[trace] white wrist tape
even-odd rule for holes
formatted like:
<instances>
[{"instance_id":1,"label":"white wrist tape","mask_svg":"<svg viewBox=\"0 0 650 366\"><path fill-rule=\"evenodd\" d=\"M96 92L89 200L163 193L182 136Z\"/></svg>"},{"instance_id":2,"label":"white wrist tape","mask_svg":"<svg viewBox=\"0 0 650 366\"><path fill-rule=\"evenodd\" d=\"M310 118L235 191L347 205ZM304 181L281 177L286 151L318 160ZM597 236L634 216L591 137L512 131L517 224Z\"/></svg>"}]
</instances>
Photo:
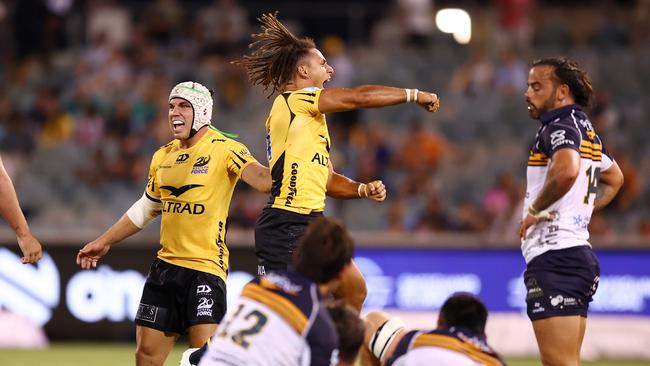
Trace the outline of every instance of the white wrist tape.
<instances>
[{"instance_id":1,"label":"white wrist tape","mask_svg":"<svg viewBox=\"0 0 650 366\"><path fill-rule=\"evenodd\" d=\"M367 197L368 197L367 189L367 185L363 183L360 183L358 187L358 196L362 198Z\"/></svg>"},{"instance_id":2,"label":"white wrist tape","mask_svg":"<svg viewBox=\"0 0 650 366\"><path fill-rule=\"evenodd\" d=\"M404 89L406 93L406 101L407 103L412 102L417 103L419 90L417 89Z\"/></svg>"},{"instance_id":3,"label":"white wrist tape","mask_svg":"<svg viewBox=\"0 0 650 366\"><path fill-rule=\"evenodd\" d=\"M137 201L128 209L126 213L129 218L138 228L142 228L155 218L159 214L162 207L162 202L156 202L151 199L144 193L141 198Z\"/></svg>"},{"instance_id":4,"label":"white wrist tape","mask_svg":"<svg viewBox=\"0 0 650 366\"><path fill-rule=\"evenodd\" d=\"M538 219L541 219L548 220L552 218L552 213L546 210L539 211L534 208L532 204L527 209L528 214Z\"/></svg>"},{"instance_id":5,"label":"white wrist tape","mask_svg":"<svg viewBox=\"0 0 650 366\"><path fill-rule=\"evenodd\" d=\"M392 341L399 331L405 327L400 318L392 318L379 327L376 332L372 336L368 345L369 350L381 361Z\"/></svg>"}]
</instances>

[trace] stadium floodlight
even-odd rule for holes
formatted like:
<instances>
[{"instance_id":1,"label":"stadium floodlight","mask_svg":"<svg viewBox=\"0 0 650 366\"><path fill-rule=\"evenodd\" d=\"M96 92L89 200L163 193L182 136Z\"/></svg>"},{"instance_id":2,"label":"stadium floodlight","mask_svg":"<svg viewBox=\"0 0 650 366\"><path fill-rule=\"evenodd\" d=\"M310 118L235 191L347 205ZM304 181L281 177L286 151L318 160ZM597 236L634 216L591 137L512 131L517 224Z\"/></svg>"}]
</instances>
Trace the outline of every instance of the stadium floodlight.
<instances>
[{"instance_id":1,"label":"stadium floodlight","mask_svg":"<svg viewBox=\"0 0 650 366\"><path fill-rule=\"evenodd\" d=\"M442 9L437 12L435 20L437 28L444 33L451 33L456 41L461 44L468 44L471 39L471 19L469 15L465 10L458 8L445 8L447 9Z\"/></svg>"}]
</instances>

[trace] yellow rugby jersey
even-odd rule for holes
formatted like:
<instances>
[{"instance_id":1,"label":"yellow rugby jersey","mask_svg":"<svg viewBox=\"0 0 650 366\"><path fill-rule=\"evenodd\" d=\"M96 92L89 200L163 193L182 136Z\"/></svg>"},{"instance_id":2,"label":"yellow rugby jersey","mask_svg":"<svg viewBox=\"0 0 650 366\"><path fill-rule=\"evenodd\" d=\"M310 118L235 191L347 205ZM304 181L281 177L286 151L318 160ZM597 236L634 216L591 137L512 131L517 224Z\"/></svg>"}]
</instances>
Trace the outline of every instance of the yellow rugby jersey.
<instances>
[{"instance_id":1,"label":"yellow rugby jersey","mask_svg":"<svg viewBox=\"0 0 650 366\"><path fill-rule=\"evenodd\" d=\"M211 127L195 145L187 149L180 148L180 140L175 140L161 147L153 156L150 168L146 193L149 198L162 203L162 217L160 231L160 242L162 247L157 254L160 259L175 265L214 274L225 280L228 267L229 252L225 243L226 221L233 190L245 167L256 161L243 144L226 137Z\"/></svg>"},{"instance_id":2,"label":"yellow rugby jersey","mask_svg":"<svg viewBox=\"0 0 650 366\"><path fill-rule=\"evenodd\" d=\"M269 206L302 214L323 211L325 206L326 188L329 172L330 140L325 115L318 110L318 105L321 89L314 87L308 87L300 90L282 93L276 97L266 123L267 156L273 181Z\"/></svg>"}]
</instances>

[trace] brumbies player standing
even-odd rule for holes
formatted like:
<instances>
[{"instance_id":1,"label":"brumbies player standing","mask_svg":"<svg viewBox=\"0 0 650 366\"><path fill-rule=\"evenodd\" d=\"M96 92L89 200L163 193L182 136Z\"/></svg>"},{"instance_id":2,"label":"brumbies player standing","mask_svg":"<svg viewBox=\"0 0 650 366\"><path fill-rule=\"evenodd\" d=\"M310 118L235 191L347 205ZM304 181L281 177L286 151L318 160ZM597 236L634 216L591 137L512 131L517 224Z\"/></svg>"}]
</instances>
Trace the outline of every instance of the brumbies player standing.
<instances>
[{"instance_id":1,"label":"brumbies player standing","mask_svg":"<svg viewBox=\"0 0 650 366\"><path fill-rule=\"evenodd\" d=\"M527 311L532 323L544 365L578 365L580 361L580 350L585 332L588 306L597 288L600 274L599 264L589 242L588 225L593 211L606 206L614 197L623 183L623 176L617 164L608 152L582 108L589 105L592 95L591 82L586 72L580 69L576 62L563 56L534 61L529 72L526 99L530 116L541 123L528 159L525 210L519 232L522 243L522 251L527 264L524 280L527 290Z\"/></svg>"}]
</instances>

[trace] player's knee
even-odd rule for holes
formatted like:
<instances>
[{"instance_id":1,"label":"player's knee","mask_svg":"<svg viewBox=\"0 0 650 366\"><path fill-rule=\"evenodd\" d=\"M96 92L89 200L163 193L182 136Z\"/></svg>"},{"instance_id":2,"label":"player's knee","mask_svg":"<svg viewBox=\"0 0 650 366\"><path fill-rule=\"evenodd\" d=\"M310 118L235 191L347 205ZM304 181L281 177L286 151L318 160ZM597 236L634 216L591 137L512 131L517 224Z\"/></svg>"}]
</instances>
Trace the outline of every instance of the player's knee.
<instances>
[{"instance_id":1,"label":"player's knee","mask_svg":"<svg viewBox=\"0 0 650 366\"><path fill-rule=\"evenodd\" d=\"M156 365L156 359L158 356L157 348L152 345L138 344L136 348L135 357L136 355L136 365Z\"/></svg>"},{"instance_id":2,"label":"player's knee","mask_svg":"<svg viewBox=\"0 0 650 366\"><path fill-rule=\"evenodd\" d=\"M579 366L579 356L569 355L563 354L560 352L541 352L541 361L543 366Z\"/></svg>"}]
</instances>

